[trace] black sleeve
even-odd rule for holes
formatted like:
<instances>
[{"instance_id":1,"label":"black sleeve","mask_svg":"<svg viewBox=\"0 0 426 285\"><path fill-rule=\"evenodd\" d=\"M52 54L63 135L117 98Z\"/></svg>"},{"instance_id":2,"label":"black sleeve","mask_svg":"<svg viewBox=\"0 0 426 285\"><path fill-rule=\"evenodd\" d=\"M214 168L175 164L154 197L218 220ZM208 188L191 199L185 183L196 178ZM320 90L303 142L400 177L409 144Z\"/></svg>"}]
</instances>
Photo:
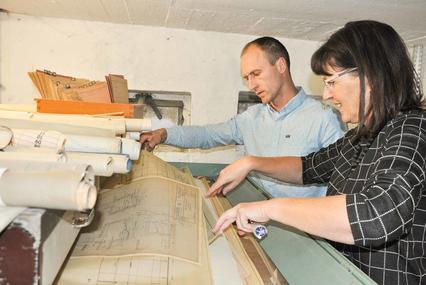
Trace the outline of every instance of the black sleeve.
<instances>
[{"instance_id":1,"label":"black sleeve","mask_svg":"<svg viewBox=\"0 0 426 285\"><path fill-rule=\"evenodd\" d=\"M335 169L335 164L336 160L340 157L340 152L343 146L346 142L352 136L352 132L348 132L343 138L341 138L334 143L328 146L306 156L301 158L302 159L303 179L303 184L316 184L328 183L330 179L331 175Z\"/></svg>"},{"instance_id":2,"label":"black sleeve","mask_svg":"<svg viewBox=\"0 0 426 285\"><path fill-rule=\"evenodd\" d=\"M425 172L426 142L426 119L410 118L399 124L391 125L383 147L372 151L379 151L378 159L372 164L373 170L366 178L363 189L359 193L347 195L347 210L352 231L356 245L369 246L377 246L396 239L409 232L413 226L414 213L426 191Z\"/></svg>"}]
</instances>

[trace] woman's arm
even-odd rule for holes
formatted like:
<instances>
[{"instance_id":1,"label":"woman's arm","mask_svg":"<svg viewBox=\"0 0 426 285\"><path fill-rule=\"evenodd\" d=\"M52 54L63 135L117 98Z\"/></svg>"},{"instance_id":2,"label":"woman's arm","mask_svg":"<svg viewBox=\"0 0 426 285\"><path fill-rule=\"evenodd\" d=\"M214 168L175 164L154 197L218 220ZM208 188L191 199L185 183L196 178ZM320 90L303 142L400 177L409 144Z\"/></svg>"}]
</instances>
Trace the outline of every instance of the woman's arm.
<instances>
[{"instance_id":1,"label":"woman's arm","mask_svg":"<svg viewBox=\"0 0 426 285\"><path fill-rule=\"evenodd\" d=\"M207 196L212 196L222 192L225 194L235 188L247 176L250 171L256 171L266 175L280 180L286 182L296 184L302 184L302 162L300 157L264 157L246 156L228 166L221 171L218 178L214 184L212 185L207 193Z\"/></svg>"},{"instance_id":2,"label":"woman's arm","mask_svg":"<svg viewBox=\"0 0 426 285\"><path fill-rule=\"evenodd\" d=\"M239 230L246 232L252 232L255 226L249 220L258 223L263 223L272 220L297 228L308 233L341 243L350 244L355 244L350 226L346 208L346 195L333 196L318 198L280 198L257 202L249 203L241 203L225 212L218 220L213 230L215 232L222 232L235 221Z\"/></svg>"}]
</instances>

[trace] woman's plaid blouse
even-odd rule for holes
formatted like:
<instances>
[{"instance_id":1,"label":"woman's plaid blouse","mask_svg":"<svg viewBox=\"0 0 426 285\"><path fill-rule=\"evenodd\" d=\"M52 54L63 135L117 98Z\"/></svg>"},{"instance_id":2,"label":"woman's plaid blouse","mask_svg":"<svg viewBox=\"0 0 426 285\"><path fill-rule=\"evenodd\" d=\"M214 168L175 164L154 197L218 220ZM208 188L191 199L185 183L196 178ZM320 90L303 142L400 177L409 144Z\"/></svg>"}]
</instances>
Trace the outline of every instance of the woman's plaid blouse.
<instances>
[{"instance_id":1,"label":"woman's plaid blouse","mask_svg":"<svg viewBox=\"0 0 426 285\"><path fill-rule=\"evenodd\" d=\"M328 147L302 158L304 183L328 183L327 195L346 194L346 206L355 245L332 244L368 275L379 284L426 284L426 163L426 113L413 111L399 116L386 124L374 140L367 143L363 140L353 145L354 131L350 131L344 137ZM358 164L353 163L356 159L357 153L361 153L361 158Z\"/></svg>"}]
</instances>

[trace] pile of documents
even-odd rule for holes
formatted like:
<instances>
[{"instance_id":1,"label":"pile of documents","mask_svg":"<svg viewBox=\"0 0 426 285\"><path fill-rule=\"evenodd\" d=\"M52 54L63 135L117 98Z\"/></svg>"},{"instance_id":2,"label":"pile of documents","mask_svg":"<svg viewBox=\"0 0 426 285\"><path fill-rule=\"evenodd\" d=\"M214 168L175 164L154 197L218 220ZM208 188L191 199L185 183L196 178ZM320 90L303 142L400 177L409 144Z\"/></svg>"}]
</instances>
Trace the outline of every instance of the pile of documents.
<instances>
[{"instance_id":1,"label":"pile of documents","mask_svg":"<svg viewBox=\"0 0 426 285\"><path fill-rule=\"evenodd\" d=\"M35 72L30 72L28 73L32 81L41 95L43 99L74 101L94 102L103 103L128 103L128 93L127 80L121 75L113 75L111 74L106 76L106 81L98 81L62 75L49 71L36 70Z\"/></svg>"},{"instance_id":2,"label":"pile of documents","mask_svg":"<svg viewBox=\"0 0 426 285\"><path fill-rule=\"evenodd\" d=\"M202 194L190 173L179 170L144 150L131 174L109 178L100 193L96 209L97 217L89 227L84 229L79 238L71 257L58 281L59 284L167 284L172 285L189 284L213 284L207 247L207 237L202 214Z\"/></svg>"},{"instance_id":3,"label":"pile of documents","mask_svg":"<svg viewBox=\"0 0 426 285\"><path fill-rule=\"evenodd\" d=\"M96 117L83 115L44 114L19 111L0 111L0 205L11 206L47 208L84 211L94 207L97 196L97 190L95 186L95 176L110 176L116 173L128 173L132 167L132 160L139 159L141 144L137 141L139 132L151 129L150 120L142 119L130 119L119 117ZM131 133L136 134L133 139Z\"/></svg>"}]
</instances>

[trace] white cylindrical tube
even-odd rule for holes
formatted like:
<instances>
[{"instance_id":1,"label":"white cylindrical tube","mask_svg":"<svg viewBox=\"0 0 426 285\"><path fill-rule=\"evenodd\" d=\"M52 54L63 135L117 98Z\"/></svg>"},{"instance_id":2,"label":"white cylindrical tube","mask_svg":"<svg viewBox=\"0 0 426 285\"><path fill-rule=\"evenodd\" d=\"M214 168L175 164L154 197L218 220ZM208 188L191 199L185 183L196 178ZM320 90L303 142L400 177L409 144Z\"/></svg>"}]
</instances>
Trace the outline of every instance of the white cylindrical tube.
<instances>
[{"instance_id":1,"label":"white cylindrical tube","mask_svg":"<svg viewBox=\"0 0 426 285\"><path fill-rule=\"evenodd\" d=\"M129 132L135 132L148 131L152 130L152 128L151 119L125 119L125 123L126 131Z\"/></svg>"},{"instance_id":2,"label":"white cylindrical tube","mask_svg":"<svg viewBox=\"0 0 426 285\"><path fill-rule=\"evenodd\" d=\"M125 136L126 138L134 140L139 141L140 137L140 134L142 133L138 132L126 132L126 136Z\"/></svg>"},{"instance_id":3,"label":"white cylindrical tube","mask_svg":"<svg viewBox=\"0 0 426 285\"><path fill-rule=\"evenodd\" d=\"M67 163L78 164L86 164L91 165L96 176L111 176L113 173L113 160L109 154L88 153L76 152L67 152L66 155L67 159Z\"/></svg>"},{"instance_id":4,"label":"white cylindrical tube","mask_svg":"<svg viewBox=\"0 0 426 285\"><path fill-rule=\"evenodd\" d=\"M112 161L113 171L114 173L125 174L130 172L132 168L132 163L128 156L126 155L111 155Z\"/></svg>"},{"instance_id":5,"label":"white cylindrical tube","mask_svg":"<svg viewBox=\"0 0 426 285\"><path fill-rule=\"evenodd\" d=\"M50 131L27 129L13 129L13 134L12 145L19 147L23 146L25 147L46 148L50 148L55 149L59 153L64 151L64 147L66 138L62 133L55 131Z\"/></svg>"},{"instance_id":6,"label":"white cylindrical tube","mask_svg":"<svg viewBox=\"0 0 426 285\"><path fill-rule=\"evenodd\" d=\"M77 152L83 152L106 153L113 153L117 154L121 153L121 139L117 137L107 137L91 136L71 135L67 135L67 139L65 145L65 151L68 152L72 151Z\"/></svg>"},{"instance_id":7,"label":"white cylindrical tube","mask_svg":"<svg viewBox=\"0 0 426 285\"><path fill-rule=\"evenodd\" d=\"M120 135L125 134L126 130L126 124L124 119L120 118L111 118L95 117L88 115L78 115L58 114L36 113L25 112L11 111L4 111L0 110L0 118L19 119L23 119L41 122L63 123L71 125L82 126L94 127L103 129L112 130L116 135Z\"/></svg>"},{"instance_id":8,"label":"white cylindrical tube","mask_svg":"<svg viewBox=\"0 0 426 285\"><path fill-rule=\"evenodd\" d=\"M123 154L127 154L131 160L135 160L139 159L140 152L141 148L141 144L138 142L134 140L123 138L121 140L121 153Z\"/></svg>"},{"instance_id":9,"label":"white cylindrical tube","mask_svg":"<svg viewBox=\"0 0 426 285\"><path fill-rule=\"evenodd\" d=\"M13 135L13 134L12 130L5 126L0 126L0 149L2 149L9 145L12 139Z\"/></svg>"},{"instance_id":10,"label":"white cylindrical tube","mask_svg":"<svg viewBox=\"0 0 426 285\"><path fill-rule=\"evenodd\" d=\"M94 207L97 195L95 186L87 182L84 171L48 171L44 172L36 171L15 171L7 170L0 178L0 196L4 204L10 206L22 206L83 211Z\"/></svg>"},{"instance_id":11,"label":"white cylindrical tube","mask_svg":"<svg viewBox=\"0 0 426 285\"><path fill-rule=\"evenodd\" d=\"M59 154L42 150L38 151L30 151L26 148L22 148L23 151L19 151L22 149L18 147L18 151L2 152L0 152L0 161L3 159L13 160L20 161L29 161L52 162L65 162L67 157L63 154Z\"/></svg>"},{"instance_id":12,"label":"white cylindrical tube","mask_svg":"<svg viewBox=\"0 0 426 285\"><path fill-rule=\"evenodd\" d=\"M43 130L47 131L52 130L58 131L64 134L90 135L95 136L113 137L117 136L113 130L90 126L75 125L59 122L45 122L37 121L26 119L17 119L1 118L0 121L12 129L34 129Z\"/></svg>"}]
</instances>

